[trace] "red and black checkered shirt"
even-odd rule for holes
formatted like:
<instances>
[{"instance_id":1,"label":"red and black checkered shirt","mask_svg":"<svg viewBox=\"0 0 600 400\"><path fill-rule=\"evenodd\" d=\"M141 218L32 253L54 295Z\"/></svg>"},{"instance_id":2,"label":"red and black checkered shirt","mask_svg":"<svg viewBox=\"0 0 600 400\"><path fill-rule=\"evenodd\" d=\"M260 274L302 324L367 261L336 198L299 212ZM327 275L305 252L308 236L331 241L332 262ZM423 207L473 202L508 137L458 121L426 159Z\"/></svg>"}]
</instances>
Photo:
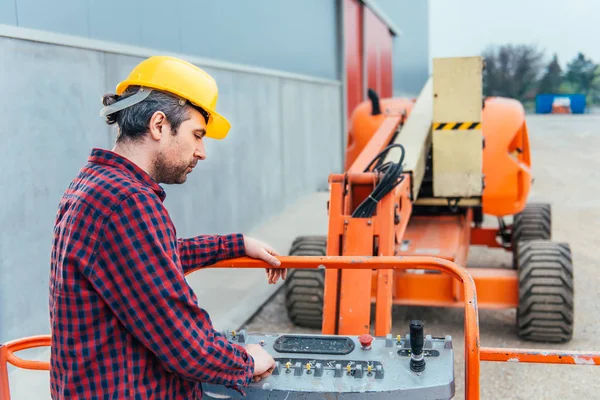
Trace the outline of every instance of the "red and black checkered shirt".
<instances>
[{"instance_id":1,"label":"red and black checkered shirt","mask_svg":"<svg viewBox=\"0 0 600 400\"><path fill-rule=\"evenodd\" d=\"M56 220L51 258L49 306L52 338L51 357L51 394L54 399L193 399L202 397L201 381L232 387L240 391L251 382L255 362L244 348L230 342L214 329L207 312L198 306L196 296L184 278L185 271L246 254L242 234L203 236L186 239L177 238L175 228L163 203L166 193L147 173L130 161L111 151L93 149L87 163L72 181L61 200Z\"/></svg>"}]
</instances>

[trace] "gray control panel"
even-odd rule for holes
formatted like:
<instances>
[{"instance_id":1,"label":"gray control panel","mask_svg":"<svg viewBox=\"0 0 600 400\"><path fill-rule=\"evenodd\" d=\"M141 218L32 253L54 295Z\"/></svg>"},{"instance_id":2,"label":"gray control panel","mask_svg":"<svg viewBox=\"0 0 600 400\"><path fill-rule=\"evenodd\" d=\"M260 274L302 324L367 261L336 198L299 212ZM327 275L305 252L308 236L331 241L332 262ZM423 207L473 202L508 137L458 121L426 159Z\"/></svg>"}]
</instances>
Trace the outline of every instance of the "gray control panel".
<instances>
[{"instance_id":1,"label":"gray control panel","mask_svg":"<svg viewBox=\"0 0 600 400\"><path fill-rule=\"evenodd\" d=\"M203 384L205 399L266 399L270 400L357 399L429 399L436 400L453 398L455 390L454 381L454 358L451 337L439 338L424 334L420 321L412 321L409 334L402 336L373 337L369 335L353 336L342 336L299 334L249 334L244 331L226 333L229 340L243 346L249 343L261 344L276 361L276 367L271 376L244 389L247 397L243 397L237 391L216 385Z\"/></svg>"}]
</instances>

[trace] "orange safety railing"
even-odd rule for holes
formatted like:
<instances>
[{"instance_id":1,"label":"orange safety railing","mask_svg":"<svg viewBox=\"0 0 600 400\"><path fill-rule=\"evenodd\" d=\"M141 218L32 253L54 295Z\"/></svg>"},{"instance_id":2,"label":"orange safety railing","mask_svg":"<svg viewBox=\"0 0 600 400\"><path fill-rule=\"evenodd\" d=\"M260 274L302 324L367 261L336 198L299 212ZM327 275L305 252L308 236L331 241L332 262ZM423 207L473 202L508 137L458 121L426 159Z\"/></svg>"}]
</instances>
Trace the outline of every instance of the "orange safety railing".
<instances>
[{"instance_id":1,"label":"orange safety railing","mask_svg":"<svg viewBox=\"0 0 600 400\"><path fill-rule=\"evenodd\" d=\"M480 395L480 361L516 361L532 363L542 363L600 365L600 352L561 352L541 350L490 348L480 348L480 344L476 290L473 279L466 269L450 261L431 257L399 257L389 256L371 257L349 256L345 257L337 256L314 257L310 256L280 256L281 268L306 269L322 268L333 269L389 269L402 270L413 269L434 270L449 274L462 283L465 302L465 392L466 400L478 400ZM8 372L8 363L20 368L35 370L49 370L49 362L23 360L14 355L16 351L51 345L50 335L43 335L19 339L0 345L0 400L10 400ZM266 268L264 261L244 257L219 262L206 268Z\"/></svg>"}]
</instances>

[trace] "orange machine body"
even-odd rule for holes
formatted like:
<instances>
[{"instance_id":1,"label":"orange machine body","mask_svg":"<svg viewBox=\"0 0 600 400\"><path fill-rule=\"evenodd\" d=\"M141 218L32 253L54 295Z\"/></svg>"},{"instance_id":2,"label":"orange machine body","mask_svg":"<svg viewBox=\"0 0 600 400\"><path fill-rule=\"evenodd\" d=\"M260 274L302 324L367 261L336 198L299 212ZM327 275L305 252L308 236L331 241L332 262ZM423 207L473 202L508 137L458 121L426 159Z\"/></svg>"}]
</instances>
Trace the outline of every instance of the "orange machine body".
<instances>
[{"instance_id":1,"label":"orange machine body","mask_svg":"<svg viewBox=\"0 0 600 400\"><path fill-rule=\"evenodd\" d=\"M380 108L371 100L361 103L353 112L349 132L345 173L330 175L329 227L326 252L330 256L426 256L440 258L465 266L471 244L510 249L498 240L499 229L482 227L474 223L474 210L467 207L463 213L428 212L413 204L410 192L410 174L404 174L404 181L378 204L374 215L369 219L353 218L352 214L374 189L377 179L373 174L364 172L371 160L386 147L400 131L414 104L411 99L380 99ZM370 328L372 302L378 298L375 320L375 333L383 335L391 328L391 309L393 304L459 307L465 304L460 287L452 277L442 274L433 274L411 271L334 271L326 271L323 312L323 333L356 334L368 332ZM531 184L529 144L524 109L518 101L498 97L485 99L482 115L482 133L484 137L483 170L485 184L480 207L485 214L501 217L518 213L525 207ZM479 307L484 308L516 308L519 303L518 273L515 269L479 268L469 270L479 290ZM372 114L374 109L380 109L381 113Z\"/></svg>"},{"instance_id":2,"label":"orange machine body","mask_svg":"<svg viewBox=\"0 0 600 400\"><path fill-rule=\"evenodd\" d=\"M353 163L383 122L386 117L393 115L404 115L408 117L414 105L414 100L403 98L381 99L381 113L376 115L372 115L373 109L371 101L362 102L352 111L349 127L345 157L345 170L348 170Z\"/></svg>"},{"instance_id":3,"label":"orange machine body","mask_svg":"<svg viewBox=\"0 0 600 400\"><path fill-rule=\"evenodd\" d=\"M483 170L485 185L482 197L483 212L488 215L499 216L513 215L523 210L531 187L531 157L524 109L520 102L509 98L491 97L486 99L482 114L482 132L485 142L483 153ZM358 105L352 114L350 124L346 149L345 172L349 169L388 116L399 115L409 116L414 105L414 100L406 98L381 99L381 114L372 115L372 101L365 101Z\"/></svg>"},{"instance_id":4,"label":"orange machine body","mask_svg":"<svg viewBox=\"0 0 600 400\"><path fill-rule=\"evenodd\" d=\"M487 98L482 114L482 130L485 142L485 146L483 150L483 170L485 186L482 198L483 212L488 215L499 216L513 215L523 210L531 187L531 163L529 142L524 110L520 102L512 99L502 98Z\"/></svg>"}]
</instances>

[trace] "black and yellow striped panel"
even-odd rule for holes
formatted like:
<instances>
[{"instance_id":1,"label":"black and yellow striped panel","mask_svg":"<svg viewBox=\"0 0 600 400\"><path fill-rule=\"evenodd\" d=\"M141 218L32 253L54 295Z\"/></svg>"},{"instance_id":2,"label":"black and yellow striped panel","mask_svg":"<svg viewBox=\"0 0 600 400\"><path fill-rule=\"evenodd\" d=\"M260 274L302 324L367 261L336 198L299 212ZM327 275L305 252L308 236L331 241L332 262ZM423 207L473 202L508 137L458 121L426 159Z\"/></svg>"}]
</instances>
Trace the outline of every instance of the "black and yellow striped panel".
<instances>
[{"instance_id":1,"label":"black and yellow striped panel","mask_svg":"<svg viewBox=\"0 0 600 400\"><path fill-rule=\"evenodd\" d=\"M472 130L481 129L481 122L450 122L446 123L433 123L433 130Z\"/></svg>"}]
</instances>

